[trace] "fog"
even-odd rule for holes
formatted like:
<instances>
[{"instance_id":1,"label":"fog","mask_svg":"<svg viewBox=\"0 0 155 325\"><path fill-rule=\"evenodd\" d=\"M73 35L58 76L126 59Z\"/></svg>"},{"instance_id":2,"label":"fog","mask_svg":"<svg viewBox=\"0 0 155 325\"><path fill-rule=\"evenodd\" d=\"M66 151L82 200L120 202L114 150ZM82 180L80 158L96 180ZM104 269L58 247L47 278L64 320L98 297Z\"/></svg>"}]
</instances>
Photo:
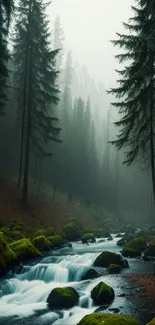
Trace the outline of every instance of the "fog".
<instances>
[{"instance_id":1,"label":"fog","mask_svg":"<svg viewBox=\"0 0 155 325\"><path fill-rule=\"evenodd\" d=\"M121 22L127 21L131 16L131 7L134 3L134 0L79 0L53 0L50 11L51 27L52 28L52 23L55 18L59 14L64 31L65 37L65 44L66 50L71 50L73 54L73 59L81 64L86 66L91 74L98 80L102 81L107 89L116 84L116 77L115 70L118 66L118 65L114 57L117 51L109 41L116 38L116 32L123 32L124 30Z\"/></svg>"}]
</instances>

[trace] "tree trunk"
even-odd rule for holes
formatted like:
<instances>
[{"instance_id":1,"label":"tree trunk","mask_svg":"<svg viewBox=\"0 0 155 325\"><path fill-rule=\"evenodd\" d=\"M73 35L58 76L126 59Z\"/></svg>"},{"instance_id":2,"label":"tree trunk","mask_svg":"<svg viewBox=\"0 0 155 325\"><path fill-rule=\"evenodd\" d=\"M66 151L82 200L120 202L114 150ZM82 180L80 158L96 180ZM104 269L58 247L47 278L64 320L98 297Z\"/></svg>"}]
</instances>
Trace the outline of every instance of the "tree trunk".
<instances>
[{"instance_id":1,"label":"tree trunk","mask_svg":"<svg viewBox=\"0 0 155 325\"><path fill-rule=\"evenodd\" d=\"M56 195L57 188L57 184L55 182L53 189L53 199L55 199Z\"/></svg>"},{"instance_id":2,"label":"tree trunk","mask_svg":"<svg viewBox=\"0 0 155 325\"><path fill-rule=\"evenodd\" d=\"M39 178L38 185L37 194L41 193L40 192L41 183L42 177L42 160L40 163L39 174Z\"/></svg>"},{"instance_id":3,"label":"tree trunk","mask_svg":"<svg viewBox=\"0 0 155 325\"><path fill-rule=\"evenodd\" d=\"M28 71L29 75L28 86L28 102L27 121L27 127L26 142L25 157L24 176L23 187L23 191L22 200L24 204L27 204L28 196L28 184L29 168L29 164L30 148L30 144L31 124L31 115L32 95L32 78L31 74L32 70L32 51L30 34L31 18L31 14L32 0L30 0L29 9L28 22L29 26L29 30L28 32L29 36L29 40L27 45L29 49Z\"/></svg>"},{"instance_id":4,"label":"tree trunk","mask_svg":"<svg viewBox=\"0 0 155 325\"><path fill-rule=\"evenodd\" d=\"M151 122L150 139L151 158L151 172L152 180L153 190L154 204L155 202L155 167L154 144L154 132L153 128L154 124L154 89L153 85L154 69L154 60L152 56L152 76L151 89L152 87L151 96L152 94L151 103L151 117L150 115Z\"/></svg>"}]
</instances>

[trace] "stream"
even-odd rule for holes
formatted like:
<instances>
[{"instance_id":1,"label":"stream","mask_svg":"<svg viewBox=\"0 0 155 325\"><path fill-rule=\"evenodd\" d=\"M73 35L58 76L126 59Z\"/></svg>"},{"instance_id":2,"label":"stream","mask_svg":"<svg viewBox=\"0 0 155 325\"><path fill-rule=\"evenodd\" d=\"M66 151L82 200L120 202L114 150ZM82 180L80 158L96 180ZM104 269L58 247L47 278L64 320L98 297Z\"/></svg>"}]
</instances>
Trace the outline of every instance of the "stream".
<instances>
[{"instance_id":1,"label":"stream","mask_svg":"<svg viewBox=\"0 0 155 325\"><path fill-rule=\"evenodd\" d=\"M40 260L34 261L28 265L24 265L24 269L22 274L8 275L0 281L0 325L76 325L86 315L94 312L100 306L94 306L90 294L92 288L102 281L112 286L115 291L115 299L111 305L104 311L107 313L112 313L117 310L120 313L130 315L138 319L141 325L145 325L146 321L150 321L155 315L149 315L145 310L152 302L148 302L146 298L135 298L131 299L119 296L123 293L128 293L134 290L141 290L138 288L133 288L133 284L128 280L118 275L109 275L106 269L96 269L103 275L99 278L92 280L81 281L82 275L92 266L95 259L102 251L107 250L114 252L119 252L120 248L115 243L120 239L113 236L113 240L100 243L98 238L97 243L86 245L80 243L73 243L71 248L65 248L49 252L45 257ZM79 304L76 307L66 310L55 312L50 311L46 303L46 299L53 288L70 286L76 289L80 296ZM155 266L153 262L145 262L140 259L129 259L130 268L122 270L122 273L140 273L155 274ZM103 308L100 309L103 313ZM138 310L144 310L143 312Z\"/></svg>"}]
</instances>

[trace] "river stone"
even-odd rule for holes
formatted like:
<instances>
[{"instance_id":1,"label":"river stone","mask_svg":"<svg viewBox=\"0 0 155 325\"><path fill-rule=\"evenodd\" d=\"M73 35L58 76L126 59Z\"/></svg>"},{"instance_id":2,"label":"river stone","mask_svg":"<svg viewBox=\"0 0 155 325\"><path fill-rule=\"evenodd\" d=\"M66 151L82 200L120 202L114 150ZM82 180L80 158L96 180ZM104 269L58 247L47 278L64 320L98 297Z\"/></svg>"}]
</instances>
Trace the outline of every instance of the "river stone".
<instances>
[{"instance_id":1,"label":"river stone","mask_svg":"<svg viewBox=\"0 0 155 325\"><path fill-rule=\"evenodd\" d=\"M77 305L79 298L79 296L75 289L74 289L70 287L67 287L63 288L57 288L53 289L47 299L47 303L50 309L68 309L73 307Z\"/></svg>"},{"instance_id":2,"label":"river stone","mask_svg":"<svg viewBox=\"0 0 155 325\"><path fill-rule=\"evenodd\" d=\"M114 298L114 292L113 288L109 286L103 282L100 282L97 286L92 289L91 293L91 297L95 303L95 304L100 305L104 304L105 303L111 303Z\"/></svg>"},{"instance_id":3,"label":"river stone","mask_svg":"<svg viewBox=\"0 0 155 325\"><path fill-rule=\"evenodd\" d=\"M122 272L121 271L121 266L119 265L114 264L110 264L108 267L108 271L110 274L114 274Z\"/></svg>"},{"instance_id":4,"label":"river stone","mask_svg":"<svg viewBox=\"0 0 155 325\"><path fill-rule=\"evenodd\" d=\"M105 251L101 253L96 259L94 263L94 266L99 267L107 267L111 264L115 264L120 265L122 264L122 258L120 254L112 253L114 252Z\"/></svg>"},{"instance_id":5,"label":"river stone","mask_svg":"<svg viewBox=\"0 0 155 325\"><path fill-rule=\"evenodd\" d=\"M144 254L144 259L146 257L147 258L151 257L155 257L155 242L152 242L146 250Z\"/></svg>"},{"instance_id":6,"label":"river stone","mask_svg":"<svg viewBox=\"0 0 155 325\"><path fill-rule=\"evenodd\" d=\"M83 275L81 280L86 280L93 279L99 277L100 277L100 275L97 271L93 269L88 269L90 270L86 271L87 272Z\"/></svg>"},{"instance_id":7,"label":"river stone","mask_svg":"<svg viewBox=\"0 0 155 325\"><path fill-rule=\"evenodd\" d=\"M139 323L134 319L127 316L119 315L114 315L98 313L95 313L88 315L83 318L77 325L101 325L99 324L108 325L139 325Z\"/></svg>"}]
</instances>

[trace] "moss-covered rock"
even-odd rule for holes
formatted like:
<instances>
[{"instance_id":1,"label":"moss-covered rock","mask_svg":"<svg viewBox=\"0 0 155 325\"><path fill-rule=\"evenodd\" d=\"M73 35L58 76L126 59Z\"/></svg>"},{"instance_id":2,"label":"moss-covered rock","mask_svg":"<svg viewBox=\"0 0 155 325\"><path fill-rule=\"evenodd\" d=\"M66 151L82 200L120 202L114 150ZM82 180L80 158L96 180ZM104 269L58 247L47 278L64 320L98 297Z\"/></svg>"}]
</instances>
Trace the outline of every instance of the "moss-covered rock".
<instances>
[{"instance_id":1,"label":"moss-covered rock","mask_svg":"<svg viewBox=\"0 0 155 325\"><path fill-rule=\"evenodd\" d=\"M34 238L40 236L46 236L46 230L44 229L38 229L34 231L32 237Z\"/></svg>"},{"instance_id":2,"label":"moss-covered rock","mask_svg":"<svg viewBox=\"0 0 155 325\"><path fill-rule=\"evenodd\" d=\"M129 247L141 252L142 251L146 249L147 247L147 245L145 239L142 237L137 237L133 239L129 241L128 240L124 247Z\"/></svg>"},{"instance_id":3,"label":"moss-covered rock","mask_svg":"<svg viewBox=\"0 0 155 325\"><path fill-rule=\"evenodd\" d=\"M70 217L72 218L68 218L67 223L68 225L68 223L72 223L77 226L77 227L80 231L83 227L83 224L82 223L79 219L75 217Z\"/></svg>"},{"instance_id":4,"label":"moss-covered rock","mask_svg":"<svg viewBox=\"0 0 155 325\"><path fill-rule=\"evenodd\" d=\"M98 313L94 313L86 316L77 324L80 325L101 325L99 324L108 325L139 325L139 323L135 320L134 319L127 316L119 315L114 315Z\"/></svg>"},{"instance_id":5,"label":"moss-covered rock","mask_svg":"<svg viewBox=\"0 0 155 325\"><path fill-rule=\"evenodd\" d=\"M9 227L4 226L4 228L3 226L0 230L5 236L9 237L10 236L10 232L11 232Z\"/></svg>"},{"instance_id":6,"label":"moss-covered rock","mask_svg":"<svg viewBox=\"0 0 155 325\"><path fill-rule=\"evenodd\" d=\"M96 270L91 268L92 269L90 269L87 271L86 272L82 277L82 280L86 280L91 279L98 278L100 275Z\"/></svg>"},{"instance_id":7,"label":"moss-covered rock","mask_svg":"<svg viewBox=\"0 0 155 325\"><path fill-rule=\"evenodd\" d=\"M9 246L6 241L3 233L1 231L0 233L0 275L4 274L10 269L12 269L12 267L18 265L19 263L16 255L13 251Z\"/></svg>"},{"instance_id":8,"label":"moss-covered rock","mask_svg":"<svg viewBox=\"0 0 155 325\"><path fill-rule=\"evenodd\" d=\"M122 264L122 258L120 254L112 253L114 252L105 251L101 253L96 259L94 263L94 266L99 267L107 267L111 264L123 265Z\"/></svg>"},{"instance_id":9,"label":"moss-covered rock","mask_svg":"<svg viewBox=\"0 0 155 325\"><path fill-rule=\"evenodd\" d=\"M80 232L77 226L76 224L75 226L75 224L71 222L69 223L65 225L64 224L63 230L66 236L67 240L71 241L75 241L79 239L80 237Z\"/></svg>"},{"instance_id":10,"label":"moss-covered rock","mask_svg":"<svg viewBox=\"0 0 155 325\"><path fill-rule=\"evenodd\" d=\"M108 272L111 274L120 273L121 271L121 266L116 264L110 264L108 267Z\"/></svg>"},{"instance_id":11,"label":"moss-covered rock","mask_svg":"<svg viewBox=\"0 0 155 325\"><path fill-rule=\"evenodd\" d=\"M42 253L31 243L29 239L25 238L17 241L16 241L9 245L10 247L14 252L18 258L20 262L21 262L25 260L29 260L38 257L42 256Z\"/></svg>"},{"instance_id":12,"label":"moss-covered rock","mask_svg":"<svg viewBox=\"0 0 155 325\"><path fill-rule=\"evenodd\" d=\"M137 249L131 248L127 246L125 248L125 245L122 251L122 255L125 257L129 257L132 258L141 256L141 252L136 250Z\"/></svg>"},{"instance_id":13,"label":"moss-covered rock","mask_svg":"<svg viewBox=\"0 0 155 325\"><path fill-rule=\"evenodd\" d=\"M111 303L114 298L114 292L113 288L109 286L103 282L100 282L97 286L92 289L91 293L91 297L95 303L95 304L100 305L104 304L105 303Z\"/></svg>"},{"instance_id":14,"label":"moss-covered rock","mask_svg":"<svg viewBox=\"0 0 155 325\"><path fill-rule=\"evenodd\" d=\"M153 319L151 319L153 320L146 325L155 325L155 318Z\"/></svg>"},{"instance_id":15,"label":"moss-covered rock","mask_svg":"<svg viewBox=\"0 0 155 325\"><path fill-rule=\"evenodd\" d=\"M50 309L67 309L72 308L72 307L77 305L79 298L79 296L75 289L74 289L70 287L65 287L67 288L57 288L53 289L47 299L47 303Z\"/></svg>"},{"instance_id":16,"label":"moss-covered rock","mask_svg":"<svg viewBox=\"0 0 155 325\"><path fill-rule=\"evenodd\" d=\"M22 232L18 230L14 230L10 233L10 237L15 241L16 240L23 239L24 237L25 236L21 233Z\"/></svg>"},{"instance_id":17,"label":"moss-covered rock","mask_svg":"<svg viewBox=\"0 0 155 325\"><path fill-rule=\"evenodd\" d=\"M54 228L53 227L49 227L45 229L46 233L46 235L47 237L52 236L56 235L55 234Z\"/></svg>"},{"instance_id":18,"label":"moss-covered rock","mask_svg":"<svg viewBox=\"0 0 155 325\"><path fill-rule=\"evenodd\" d=\"M86 234L87 234L91 233L91 229L87 227L83 227L81 231L80 230L81 237L85 235Z\"/></svg>"},{"instance_id":19,"label":"moss-covered rock","mask_svg":"<svg viewBox=\"0 0 155 325\"><path fill-rule=\"evenodd\" d=\"M61 236L60 235L57 235L48 237L47 238L51 245L51 248L60 247L62 246L64 241L63 240Z\"/></svg>"},{"instance_id":20,"label":"moss-covered rock","mask_svg":"<svg viewBox=\"0 0 155 325\"><path fill-rule=\"evenodd\" d=\"M91 242L91 243L95 243L96 241L95 237L93 233L87 233L89 234L85 234L81 239L83 244L84 243Z\"/></svg>"},{"instance_id":21,"label":"moss-covered rock","mask_svg":"<svg viewBox=\"0 0 155 325\"><path fill-rule=\"evenodd\" d=\"M117 245L120 246L124 246L126 243L127 242L135 237L135 235L134 234L126 233L125 233L123 237L119 240L117 241Z\"/></svg>"},{"instance_id":22,"label":"moss-covered rock","mask_svg":"<svg viewBox=\"0 0 155 325\"><path fill-rule=\"evenodd\" d=\"M49 240L44 236L43 235L41 236L35 237L32 241L32 243L35 247L41 251L47 251L51 249L51 244Z\"/></svg>"}]
</instances>

